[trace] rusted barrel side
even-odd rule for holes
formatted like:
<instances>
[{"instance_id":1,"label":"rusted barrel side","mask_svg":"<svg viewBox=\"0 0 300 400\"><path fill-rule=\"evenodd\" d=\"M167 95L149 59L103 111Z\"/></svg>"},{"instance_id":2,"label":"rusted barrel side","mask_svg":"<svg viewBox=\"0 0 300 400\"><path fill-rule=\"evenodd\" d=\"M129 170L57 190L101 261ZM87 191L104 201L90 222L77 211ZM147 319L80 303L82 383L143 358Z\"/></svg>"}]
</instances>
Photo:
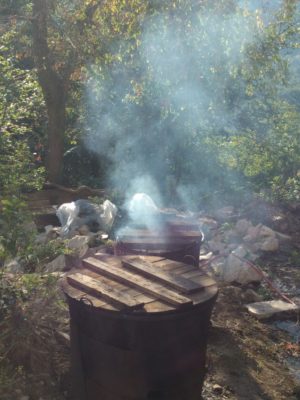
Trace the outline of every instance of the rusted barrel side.
<instances>
[{"instance_id":1,"label":"rusted barrel side","mask_svg":"<svg viewBox=\"0 0 300 400\"><path fill-rule=\"evenodd\" d=\"M77 360L77 398L81 400L189 400L199 400L205 373L205 360L207 339L210 316L217 296L217 291L210 299L188 310L144 315L119 313L98 309L68 296L71 318L71 324L75 329L76 335L71 335L72 349L78 356L72 359Z\"/></svg>"}]
</instances>

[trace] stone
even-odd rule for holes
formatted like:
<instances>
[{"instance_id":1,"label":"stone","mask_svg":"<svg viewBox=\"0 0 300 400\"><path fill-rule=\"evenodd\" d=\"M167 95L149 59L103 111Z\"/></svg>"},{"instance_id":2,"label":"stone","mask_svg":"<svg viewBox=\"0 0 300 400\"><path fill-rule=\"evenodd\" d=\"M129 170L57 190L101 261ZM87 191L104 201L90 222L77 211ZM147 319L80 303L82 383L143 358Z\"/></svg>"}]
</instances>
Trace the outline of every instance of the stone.
<instances>
[{"instance_id":1,"label":"stone","mask_svg":"<svg viewBox=\"0 0 300 400\"><path fill-rule=\"evenodd\" d=\"M254 241L256 239L251 235L248 234L243 237L243 242L248 243L250 243Z\"/></svg>"},{"instance_id":2,"label":"stone","mask_svg":"<svg viewBox=\"0 0 300 400\"><path fill-rule=\"evenodd\" d=\"M278 250L279 248L279 240L275 237L267 237L260 245L260 249L263 251L270 252L274 252Z\"/></svg>"},{"instance_id":3,"label":"stone","mask_svg":"<svg viewBox=\"0 0 300 400\"><path fill-rule=\"evenodd\" d=\"M16 274L23 273L23 269L18 259L16 258L17 259L10 260L4 263L4 268L7 273Z\"/></svg>"},{"instance_id":4,"label":"stone","mask_svg":"<svg viewBox=\"0 0 300 400\"><path fill-rule=\"evenodd\" d=\"M262 226L263 225L259 224L256 226L250 226L247 231L245 236L243 237L243 241L248 242L252 242L258 239L260 231L260 230Z\"/></svg>"},{"instance_id":5,"label":"stone","mask_svg":"<svg viewBox=\"0 0 300 400\"><path fill-rule=\"evenodd\" d=\"M236 245L237 244L241 242L241 235L237 233L234 229L230 229L230 230L224 232L224 239L227 243L231 243Z\"/></svg>"},{"instance_id":6,"label":"stone","mask_svg":"<svg viewBox=\"0 0 300 400\"><path fill-rule=\"evenodd\" d=\"M45 232L38 234L35 239L35 243L38 244L46 244L48 240L47 233Z\"/></svg>"},{"instance_id":7,"label":"stone","mask_svg":"<svg viewBox=\"0 0 300 400\"><path fill-rule=\"evenodd\" d=\"M247 251L243 245L238 246L233 252L232 250L232 254L238 257L243 258L247 255Z\"/></svg>"},{"instance_id":8,"label":"stone","mask_svg":"<svg viewBox=\"0 0 300 400\"><path fill-rule=\"evenodd\" d=\"M252 223L246 219L240 219L242 220L238 220L235 226L235 229L237 233L241 235L245 235L247 232L249 228L253 227Z\"/></svg>"},{"instance_id":9,"label":"stone","mask_svg":"<svg viewBox=\"0 0 300 400\"><path fill-rule=\"evenodd\" d=\"M37 235L35 239L35 243L40 244L45 244L52 240L57 238L58 234L59 228L53 227L52 225L48 225L44 227L45 231Z\"/></svg>"},{"instance_id":10,"label":"stone","mask_svg":"<svg viewBox=\"0 0 300 400\"><path fill-rule=\"evenodd\" d=\"M247 303L261 302L263 300L262 296L261 296L252 289L248 289L243 293L242 293L241 297L244 302Z\"/></svg>"},{"instance_id":11,"label":"stone","mask_svg":"<svg viewBox=\"0 0 300 400\"><path fill-rule=\"evenodd\" d=\"M259 236L262 237L270 237L275 238L276 236L275 230L274 232L271 228L270 228L264 225L262 226L261 227L259 231Z\"/></svg>"},{"instance_id":12,"label":"stone","mask_svg":"<svg viewBox=\"0 0 300 400\"><path fill-rule=\"evenodd\" d=\"M89 248L89 241L91 240L90 236L84 236L76 235L67 242L66 247L72 250L73 254L79 256L80 258L84 257Z\"/></svg>"},{"instance_id":13,"label":"stone","mask_svg":"<svg viewBox=\"0 0 300 400\"><path fill-rule=\"evenodd\" d=\"M275 231L276 237L279 241L280 245L282 243L288 243L292 241L292 237L289 235L283 234L279 232Z\"/></svg>"},{"instance_id":14,"label":"stone","mask_svg":"<svg viewBox=\"0 0 300 400\"><path fill-rule=\"evenodd\" d=\"M45 225L44 231L45 229L45 233L47 233L47 234L53 230L53 225L47 225L46 227Z\"/></svg>"},{"instance_id":15,"label":"stone","mask_svg":"<svg viewBox=\"0 0 300 400\"><path fill-rule=\"evenodd\" d=\"M44 272L49 273L60 271L63 271L69 268L67 268L66 256L64 255L60 255L57 257L49 263L45 265Z\"/></svg>"},{"instance_id":16,"label":"stone","mask_svg":"<svg viewBox=\"0 0 300 400\"><path fill-rule=\"evenodd\" d=\"M298 311L300 310L300 306L299 305L289 303L282 300L274 300L268 301L258 302L246 305L246 307L249 313L259 319L264 319L269 318L277 314L280 314L285 312Z\"/></svg>"},{"instance_id":17,"label":"stone","mask_svg":"<svg viewBox=\"0 0 300 400\"><path fill-rule=\"evenodd\" d=\"M228 245L227 248L229 251L232 251L236 249L237 244L236 243L232 243Z\"/></svg>"},{"instance_id":18,"label":"stone","mask_svg":"<svg viewBox=\"0 0 300 400\"><path fill-rule=\"evenodd\" d=\"M224 243L218 242L220 241L212 240L207 242L208 245L211 252L212 251L214 253L223 253L225 249L225 247Z\"/></svg>"},{"instance_id":19,"label":"stone","mask_svg":"<svg viewBox=\"0 0 300 400\"><path fill-rule=\"evenodd\" d=\"M243 291L242 288L235 286L231 285L223 288L223 292L227 297L231 299L235 302L240 302Z\"/></svg>"},{"instance_id":20,"label":"stone","mask_svg":"<svg viewBox=\"0 0 300 400\"><path fill-rule=\"evenodd\" d=\"M224 280L223 277L226 263L226 259L224 258L218 258L218 259L211 262L210 266L210 270L215 278L223 281Z\"/></svg>"},{"instance_id":21,"label":"stone","mask_svg":"<svg viewBox=\"0 0 300 400\"><path fill-rule=\"evenodd\" d=\"M226 282L236 282L242 284L246 284L252 282L261 282L262 278L259 273L252 268L247 262L239 259L233 253L227 258L226 267L223 276L223 280Z\"/></svg>"},{"instance_id":22,"label":"stone","mask_svg":"<svg viewBox=\"0 0 300 400\"><path fill-rule=\"evenodd\" d=\"M247 258L248 260L252 261L252 262L257 260L260 256L257 254L251 251L249 250L251 249L248 249ZM256 251L258 250L258 248L255 250L253 251Z\"/></svg>"},{"instance_id":23,"label":"stone","mask_svg":"<svg viewBox=\"0 0 300 400\"><path fill-rule=\"evenodd\" d=\"M260 242L244 242L244 244L247 249L249 253L254 253L258 252L259 254L260 250ZM249 259L251 259L250 256Z\"/></svg>"}]
</instances>

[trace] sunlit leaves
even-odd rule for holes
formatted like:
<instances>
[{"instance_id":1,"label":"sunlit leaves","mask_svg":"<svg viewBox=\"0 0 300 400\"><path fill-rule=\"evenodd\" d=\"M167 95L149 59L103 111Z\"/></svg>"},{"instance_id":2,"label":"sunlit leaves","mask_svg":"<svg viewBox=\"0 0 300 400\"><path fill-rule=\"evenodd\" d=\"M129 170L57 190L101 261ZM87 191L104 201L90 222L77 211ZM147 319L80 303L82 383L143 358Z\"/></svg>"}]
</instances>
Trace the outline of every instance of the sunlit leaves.
<instances>
[{"instance_id":1,"label":"sunlit leaves","mask_svg":"<svg viewBox=\"0 0 300 400\"><path fill-rule=\"evenodd\" d=\"M15 59L7 57L7 54L9 41L13 36L11 31L8 35L3 34L0 39L1 43L0 52L0 149L0 186L1 194L8 192L17 192L22 188L29 188L39 186L42 180L42 170L37 168L34 164L34 157L33 152L34 144L40 140L37 127L40 122L43 115L43 101L40 88L38 86L34 72L18 69L15 65ZM30 150L30 143L32 147Z\"/></svg>"}]
</instances>

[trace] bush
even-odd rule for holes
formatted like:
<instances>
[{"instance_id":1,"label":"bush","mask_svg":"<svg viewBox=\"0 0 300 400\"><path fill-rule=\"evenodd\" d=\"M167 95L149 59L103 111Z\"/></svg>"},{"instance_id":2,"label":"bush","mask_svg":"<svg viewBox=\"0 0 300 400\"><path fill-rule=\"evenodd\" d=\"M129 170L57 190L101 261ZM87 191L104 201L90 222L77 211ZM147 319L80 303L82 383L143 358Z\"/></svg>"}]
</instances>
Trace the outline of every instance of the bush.
<instances>
[{"instance_id":1,"label":"bush","mask_svg":"<svg viewBox=\"0 0 300 400\"><path fill-rule=\"evenodd\" d=\"M57 278L50 276L42 276L35 274L26 274L20 277L9 278L2 274L0 281L0 302L1 306L0 325L0 398L14 399L21 395L29 395L31 399L59 400L64 398L60 387L69 370L69 349L59 341L58 331L68 333L68 311L57 283Z\"/></svg>"}]
</instances>

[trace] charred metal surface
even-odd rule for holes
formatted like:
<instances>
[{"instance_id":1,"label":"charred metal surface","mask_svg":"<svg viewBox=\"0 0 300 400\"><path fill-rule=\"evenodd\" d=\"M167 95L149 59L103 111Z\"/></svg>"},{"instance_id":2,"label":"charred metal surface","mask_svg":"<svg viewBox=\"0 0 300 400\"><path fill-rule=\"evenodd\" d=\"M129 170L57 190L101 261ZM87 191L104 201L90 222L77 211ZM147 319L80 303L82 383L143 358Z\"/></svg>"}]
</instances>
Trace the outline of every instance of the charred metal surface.
<instances>
[{"instance_id":1,"label":"charred metal surface","mask_svg":"<svg viewBox=\"0 0 300 400\"><path fill-rule=\"evenodd\" d=\"M85 269L81 269L81 274L100 282L99 286L111 283L114 293L118 292L131 298L144 304L143 308L118 307L114 302L110 303L109 297L101 298L85 289L85 283L81 286L76 286L76 279L65 279L64 288L69 304L71 320L71 346L73 366L73 398L77 400L171 400L199 400L205 373L206 346L210 316L217 296L217 287L214 281L195 267L157 257L115 257L104 255L97 259L89 258L85 261ZM149 292L149 286L158 284L152 271L155 266L159 269L161 287L178 294L180 288L187 289L190 285L192 290L185 293L191 304L184 308L162 300L159 294ZM147 292L139 285L134 288L128 283L133 270L128 269L129 263L135 263L136 280L148 279ZM120 279L114 275L118 269L124 272ZM107 266L111 266L111 271L107 277ZM144 273L147 267L147 279Z\"/></svg>"},{"instance_id":2,"label":"charred metal surface","mask_svg":"<svg viewBox=\"0 0 300 400\"><path fill-rule=\"evenodd\" d=\"M199 261L200 247L203 240L203 234L199 229L198 225L183 218L179 219L178 218L168 219L160 219L156 228L143 227L130 225L120 231L117 237L115 251L115 255L135 254L152 255L165 257L177 261L184 262L190 265L199 266Z\"/></svg>"}]
</instances>

